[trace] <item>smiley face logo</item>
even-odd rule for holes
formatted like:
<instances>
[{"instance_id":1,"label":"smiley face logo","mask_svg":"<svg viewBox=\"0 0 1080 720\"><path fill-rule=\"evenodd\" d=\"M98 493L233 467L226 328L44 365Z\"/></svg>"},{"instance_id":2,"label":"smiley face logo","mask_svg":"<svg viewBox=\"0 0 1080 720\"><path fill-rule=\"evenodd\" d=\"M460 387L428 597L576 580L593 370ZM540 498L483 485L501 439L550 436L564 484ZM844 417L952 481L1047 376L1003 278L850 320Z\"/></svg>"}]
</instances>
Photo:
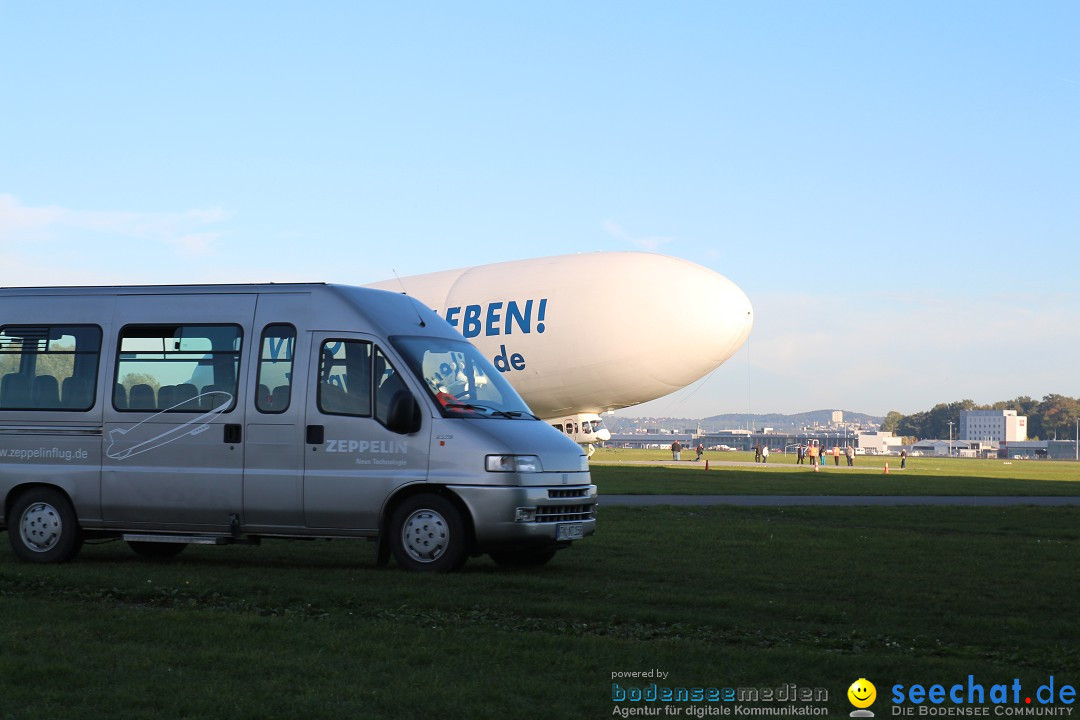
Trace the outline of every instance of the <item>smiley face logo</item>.
<instances>
[{"instance_id":1,"label":"smiley face logo","mask_svg":"<svg viewBox=\"0 0 1080 720\"><path fill-rule=\"evenodd\" d=\"M847 694L849 700L854 707L864 709L868 707L874 703L876 699L876 689L874 685L864 678L860 678L849 687Z\"/></svg>"}]
</instances>

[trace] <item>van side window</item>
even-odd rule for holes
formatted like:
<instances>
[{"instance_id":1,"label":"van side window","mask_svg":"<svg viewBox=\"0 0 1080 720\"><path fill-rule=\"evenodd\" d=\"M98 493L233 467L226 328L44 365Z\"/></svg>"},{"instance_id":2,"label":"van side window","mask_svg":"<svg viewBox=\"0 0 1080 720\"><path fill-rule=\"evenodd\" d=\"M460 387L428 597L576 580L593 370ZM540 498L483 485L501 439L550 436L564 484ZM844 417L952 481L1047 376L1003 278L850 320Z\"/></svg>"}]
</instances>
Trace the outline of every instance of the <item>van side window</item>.
<instances>
[{"instance_id":1,"label":"van side window","mask_svg":"<svg viewBox=\"0 0 1080 720\"><path fill-rule=\"evenodd\" d=\"M102 332L98 326L9 326L0 327L0 409L83 411L90 409L94 404Z\"/></svg>"},{"instance_id":2,"label":"van side window","mask_svg":"<svg viewBox=\"0 0 1080 720\"><path fill-rule=\"evenodd\" d=\"M261 349L257 374L256 408L262 413L280 413L286 411L290 405L296 330L291 324L270 324L264 329L260 345Z\"/></svg>"},{"instance_id":3,"label":"van side window","mask_svg":"<svg viewBox=\"0 0 1080 720\"><path fill-rule=\"evenodd\" d=\"M368 342L345 340L326 340L321 347L319 369L318 407L323 413L363 416L371 416L372 359L373 355L372 344Z\"/></svg>"},{"instance_id":4,"label":"van side window","mask_svg":"<svg viewBox=\"0 0 1080 720\"><path fill-rule=\"evenodd\" d=\"M121 331L115 378L114 407L123 411L207 412L212 410L225 411L234 407L237 393L242 329L235 325L130 325Z\"/></svg>"}]
</instances>

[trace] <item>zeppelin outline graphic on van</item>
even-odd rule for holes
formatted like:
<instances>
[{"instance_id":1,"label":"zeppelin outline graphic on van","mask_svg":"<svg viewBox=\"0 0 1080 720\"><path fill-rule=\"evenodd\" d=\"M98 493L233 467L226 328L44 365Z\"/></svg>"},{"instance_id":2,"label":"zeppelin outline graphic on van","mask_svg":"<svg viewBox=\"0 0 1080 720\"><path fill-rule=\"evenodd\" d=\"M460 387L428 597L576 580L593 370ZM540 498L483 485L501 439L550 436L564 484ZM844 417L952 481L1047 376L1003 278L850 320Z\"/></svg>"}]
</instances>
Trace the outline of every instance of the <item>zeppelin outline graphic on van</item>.
<instances>
[{"instance_id":1,"label":"zeppelin outline graphic on van","mask_svg":"<svg viewBox=\"0 0 1080 720\"><path fill-rule=\"evenodd\" d=\"M208 429L210 421L230 407L233 400L233 394L222 391L211 391L203 393L157 413L129 428L116 428L109 432L110 443L105 453L107 457L116 460L123 460L172 442L188 435L196 435ZM212 409L184 423L145 439L139 441L140 430L145 424L144 433L157 430L154 424L170 413L174 413L183 407L212 405Z\"/></svg>"}]
</instances>

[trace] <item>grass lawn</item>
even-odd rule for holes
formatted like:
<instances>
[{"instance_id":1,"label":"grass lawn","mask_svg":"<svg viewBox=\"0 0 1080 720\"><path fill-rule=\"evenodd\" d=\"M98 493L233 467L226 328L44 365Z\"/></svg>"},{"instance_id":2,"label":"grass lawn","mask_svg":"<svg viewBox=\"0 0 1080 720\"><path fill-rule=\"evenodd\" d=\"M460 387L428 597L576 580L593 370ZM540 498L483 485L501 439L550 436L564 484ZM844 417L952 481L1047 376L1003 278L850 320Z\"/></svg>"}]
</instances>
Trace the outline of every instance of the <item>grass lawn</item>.
<instances>
[{"instance_id":1,"label":"grass lawn","mask_svg":"<svg viewBox=\"0 0 1080 720\"><path fill-rule=\"evenodd\" d=\"M674 464L668 451L599 449L590 461L593 478L602 494L670 494L881 495L1080 495L1080 463L1065 461L1012 461L945 458L910 458L906 469L900 471L898 457L857 457L853 468L847 467L842 457L839 468L830 462L817 474L809 465L796 466L794 456L771 455L767 464L754 464L752 453L706 453L710 469L705 471L705 463L685 460ZM885 461L890 462L890 473L884 474Z\"/></svg>"},{"instance_id":2,"label":"grass lawn","mask_svg":"<svg viewBox=\"0 0 1080 720\"><path fill-rule=\"evenodd\" d=\"M831 715L850 712L845 689L860 676L878 684L878 718L889 714L888 689L895 683L961 682L971 673L988 685L1018 678L1031 692L1053 674L1059 683L1080 684L1075 599L1080 593L1080 509L1072 508L602 508L598 535L581 542L541 569L509 571L475 558L457 575L429 576L375 567L373 546L359 541L266 542L260 547L190 548L172 563L146 563L118 542L87 546L73 564L42 567L16 563L5 543L0 553L0 718L428 718L602 718L612 716L611 673L662 669L670 686L775 687L788 684L828 690Z\"/></svg>"}]
</instances>

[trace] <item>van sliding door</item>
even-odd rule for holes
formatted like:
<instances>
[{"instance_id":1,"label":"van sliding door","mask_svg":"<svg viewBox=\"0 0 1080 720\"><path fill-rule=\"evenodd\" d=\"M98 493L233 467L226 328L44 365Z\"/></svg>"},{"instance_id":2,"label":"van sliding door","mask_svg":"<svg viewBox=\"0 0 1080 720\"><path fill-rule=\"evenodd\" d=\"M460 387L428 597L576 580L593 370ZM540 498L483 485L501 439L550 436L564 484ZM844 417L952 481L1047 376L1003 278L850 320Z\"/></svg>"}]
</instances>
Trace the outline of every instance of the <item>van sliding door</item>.
<instances>
[{"instance_id":1,"label":"van sliding door","mask_svg":"<svg viewBox=\"0 0 1080 720\"><path fill-rule=\"evenodd\" d=\"M119 337L111 384L112 395L106 403L103 442L102 511L105 521L149 529L218 531L229 529L231 518L241 516L243 500L243 431L246 363L242 355L254 310L255 295L223 294L147 295L118 298L115 322Z\"/></svg>"}]
</instances>

